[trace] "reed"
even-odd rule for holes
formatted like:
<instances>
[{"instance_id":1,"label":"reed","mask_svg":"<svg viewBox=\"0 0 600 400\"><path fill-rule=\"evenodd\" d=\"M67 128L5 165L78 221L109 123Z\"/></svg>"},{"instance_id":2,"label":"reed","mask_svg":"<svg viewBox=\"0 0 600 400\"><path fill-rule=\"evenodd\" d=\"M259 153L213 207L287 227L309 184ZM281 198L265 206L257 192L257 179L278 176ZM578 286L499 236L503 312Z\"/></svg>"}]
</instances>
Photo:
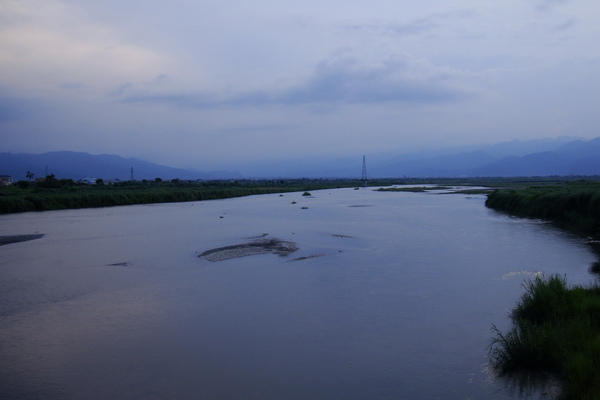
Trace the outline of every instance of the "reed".
<instances>
[{"instance_id":1,"label":"reed","mask_svg":"<svg viewBox=\"0 0 600 400\"><path fill-rule=\"evenodd\" d=\"M596 183L573 183L562 186L546 187L531 187L526 189L510 190L505 189L496 190L489 194L486 201L487 207L506 212L519 216L545 219L555 222L568 229L581 234L596 236L600 236L600 186Z\"/></svg>"},{"instance_id":2,"label":"reed","mask_svg":"<svg viewBox=\"0 0 600 400\"><path fill-rule=\"evenodd\" d=\"M537 277L524 283L525 292L511 314L513 325L509 332L503 333L494 326L495 336L492 340L489 353L491 362L500 375L521 377L533 374L547 374L564 381L562 398L597 399L600 393L600 304L600 287L596 284L587 287L577 286L569 288L564 277L553 275L546 279ZM528 379L518 379L524 383Z\"/></svg>"},{"instance_id":3,"label":"reed","mask_svg":"<svg viewBox=\"0 0 600 400\"><path fill-rule=\"evenodd\" d=\"M357 181L340 179L336 180L312 179L266 180L208 181L203 182L172 180L167 182L160 179L122 182L111 184L104 183L92 185L75 184L72 180L60 180L50 176L43 185L21 184L0 188L0 214L34 211L103 207L122 205L212 200L253 195L305 191L313 190L329 188L352 187L356 186Z\"/></svg>"}]
</instances>

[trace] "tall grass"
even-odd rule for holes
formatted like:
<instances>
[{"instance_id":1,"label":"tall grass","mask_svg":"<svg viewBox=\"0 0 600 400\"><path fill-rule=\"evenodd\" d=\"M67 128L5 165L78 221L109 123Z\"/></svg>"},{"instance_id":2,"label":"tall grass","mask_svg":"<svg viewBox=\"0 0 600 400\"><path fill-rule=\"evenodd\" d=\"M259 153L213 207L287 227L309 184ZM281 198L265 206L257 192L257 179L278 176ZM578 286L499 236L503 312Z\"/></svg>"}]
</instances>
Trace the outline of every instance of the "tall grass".
<instances>
[{"instance_id":1,"label":"tall grass","mask_svg":"<svg viewBox=\"0 0 600 400\"><path fill-rule=\"evenodd\" d=\"M496 190L488 195L486 202L487 207L521 216L546 219L556 222L571 230L584 234L600 236L600 186L589 184L578 185L573 183L560 187L534 187L526 189L512 190Z\"/></svg>"},{"instance_id":2,"label":"tall grass","mask_svg":"<svg viewBox=\"0 0 600 400\"><path fill-rule=\"evenodd\" d=\"M72 182L55 179L50 181L54 184L45 186L33 185L13 185L12 187L0 188L0 214L33 211L101 207L138 204L211 200L262 194L279 193L356 186L357 181L344 179L335 180L313 179L304 178L285 180L250 180L228 181L187 182L176 180L165 182L161 180L121 182L113 185L77 185Z\"/></svg>"},{"instance_id":3,"label":"tall grass","mask_svg":"<svg viewBox=\"0 0 600 400\"><path fill-rule=\"evenodd\" d=\"M564 277L554 275L546 279L537 277L524 283L525 292L511 314L513 325L511 329L504 334L494 326L495 336L490 347L490 355L491 363L501 375L516 377L530 376L536 373L545 373L559 378L564 382L563 399L600 399L600 287L596 284L586 288L579 286L569 288Z\"/></svg>"},{"instance_id":4,"label":"tall grass","mask_svg":"<svg viewBox=\"0 0 600 400\"><path fill-rule=\"evenodd\" d=\"M88 208L138 204L175 202L198 201L210 200L261 194L287 192L290 188L260 187L217 187L213 188L149 188L141 189L117 188L110 190L90 189L73 192L59 190L53 191L40 191L27 194L0 197L0 213L9 213L31 211L39 211L63 209Z\"/></svg>"}]
</instances>

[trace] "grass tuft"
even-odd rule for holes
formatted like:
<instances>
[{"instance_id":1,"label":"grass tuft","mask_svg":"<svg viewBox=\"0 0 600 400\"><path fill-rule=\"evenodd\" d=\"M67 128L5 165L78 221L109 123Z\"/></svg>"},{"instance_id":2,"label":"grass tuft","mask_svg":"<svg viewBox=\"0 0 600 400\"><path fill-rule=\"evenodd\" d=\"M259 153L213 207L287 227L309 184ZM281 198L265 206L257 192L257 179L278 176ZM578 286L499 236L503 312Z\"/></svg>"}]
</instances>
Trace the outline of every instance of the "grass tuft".
<instances>
[{"instance_id":1,"label":"grass tuft","mask_svg":"<svg viewBox=\"0 0 600 400\"><path fill-rule=\"evenodd\" d=\"M600 393L600 346L600 287L596 284L586 288L578 286L569 288L564 277L554 275L548 278L537 277L523 284L526 291L512 313L513 327L504 334L493 325L495 336L492 341L489 354L492 365L501 375L510 376L538 373L559 377L564 383L563 398L597 399ZM523 381L527 379L517 378Z\"/></svg>"}]
</instances>

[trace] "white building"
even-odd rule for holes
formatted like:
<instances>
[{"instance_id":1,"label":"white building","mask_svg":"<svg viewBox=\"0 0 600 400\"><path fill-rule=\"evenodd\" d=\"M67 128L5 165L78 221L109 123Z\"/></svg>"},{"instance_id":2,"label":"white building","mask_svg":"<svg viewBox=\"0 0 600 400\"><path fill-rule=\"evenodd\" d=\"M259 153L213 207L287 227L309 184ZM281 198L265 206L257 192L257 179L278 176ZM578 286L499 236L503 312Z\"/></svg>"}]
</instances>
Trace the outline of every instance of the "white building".
<instances>
[{"instance_id":1,"label":"white building","mask_svg":"<svg viewBox=\"0 0 600 400\"><path fill-rule=\"evenodd\" d=\"M0 175L0 186L5 186L12 185L13 181L13 177L8 175Z\"/></svg>"}]
</instances>

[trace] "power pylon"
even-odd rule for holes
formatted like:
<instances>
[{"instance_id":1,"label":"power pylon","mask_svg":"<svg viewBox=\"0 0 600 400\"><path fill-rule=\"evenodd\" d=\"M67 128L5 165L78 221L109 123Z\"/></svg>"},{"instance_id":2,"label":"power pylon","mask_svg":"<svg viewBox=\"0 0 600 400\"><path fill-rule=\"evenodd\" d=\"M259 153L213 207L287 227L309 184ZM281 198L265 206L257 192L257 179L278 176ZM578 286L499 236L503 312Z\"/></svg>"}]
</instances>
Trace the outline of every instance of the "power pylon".
<instances>
[{"instance_id":1,"label":"power pylon","mask_svg":"<svg viewBox=\"0 0 600 400\"><path fill-rule=\"evenodd\" d=\"M367 183L368 177L367 179L366 161L365 157L363 154L363 158L362 177L362 185L363 187L367 187Z\"/></svg>"}]
</instances>

